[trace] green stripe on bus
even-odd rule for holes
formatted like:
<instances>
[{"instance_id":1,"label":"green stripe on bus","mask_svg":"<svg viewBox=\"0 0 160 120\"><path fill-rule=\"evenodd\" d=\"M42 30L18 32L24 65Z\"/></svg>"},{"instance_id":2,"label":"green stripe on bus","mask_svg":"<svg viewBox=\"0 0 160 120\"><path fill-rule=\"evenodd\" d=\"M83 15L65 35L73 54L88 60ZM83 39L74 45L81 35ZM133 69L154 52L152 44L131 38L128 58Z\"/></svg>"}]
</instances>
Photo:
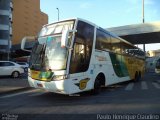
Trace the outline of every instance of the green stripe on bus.
<instances>
[{"instance_id":1,"label":"green stripe on bus","mask_svg":"<svg viewBox=\"0 0 160 120\"><path fill-rule=\"evenodd\" d=\"M118 77L124 77L129 75L125 62L124 56L112 53L110 53L110 56L113 67L115 72Z\"/></svg>"}]
</instances>

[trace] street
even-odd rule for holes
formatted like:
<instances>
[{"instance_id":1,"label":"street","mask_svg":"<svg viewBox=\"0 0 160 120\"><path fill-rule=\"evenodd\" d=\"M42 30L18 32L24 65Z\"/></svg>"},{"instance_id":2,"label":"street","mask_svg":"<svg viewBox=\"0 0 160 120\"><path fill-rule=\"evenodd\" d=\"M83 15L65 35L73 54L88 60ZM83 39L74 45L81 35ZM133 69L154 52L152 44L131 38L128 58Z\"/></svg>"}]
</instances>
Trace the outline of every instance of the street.
<instances>
[{"instance_id":1,"label":"street","mask_svg":"<svg viewBox=\"0 0 160 120\"><path fill-rule=\"evenodd\" d=\"M50 119L56 118L59 119L82 119L81 116L85 118L88 116L87 120L88 119L98 119L96 114L105 114L109 115L118 114L150 114L159 115L154 118L159 120L160 108L160 75L156 75L155 73L147 73L141 81L135 82L127 82L114 85L103 88L100 94L96 95L91 95L90 92L86 92L71 96L57 94L37 89L31 89L14 93L2 95L0 97L0 111L3 120L4 116L16 117L20 118L24 117L27 119L43 119L41 118Z\"/></svg>"}]
</instances>

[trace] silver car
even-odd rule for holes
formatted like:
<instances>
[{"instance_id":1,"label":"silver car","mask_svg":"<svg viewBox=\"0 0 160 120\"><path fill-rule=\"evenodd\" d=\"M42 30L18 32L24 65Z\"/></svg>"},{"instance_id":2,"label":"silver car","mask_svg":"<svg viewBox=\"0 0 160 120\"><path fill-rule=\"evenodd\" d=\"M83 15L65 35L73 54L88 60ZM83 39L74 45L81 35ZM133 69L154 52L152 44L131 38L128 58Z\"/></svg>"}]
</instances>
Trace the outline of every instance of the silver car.
<instances>
[{"instance_id":1,"label":"silver car","mask_svg":"<svg viewBox=\"0 0 160 120\"><path fill-rule=\"evenodd\" d=\"M20 76L20 74L24 73L24 70L22 66L14 62L8 61L0 61L0 76L6 76L10 75L14 78L16 78Z\"/></svg>"},{"instance_id":2,"label":"silver car","mask_svg":"<svg viewBox=\"0 0 160 120\"><path fill-rule=\"evenodd\" d=\"M29 71L28 70L28 65L29 67L28 63L24 62L16 62L23 67L25 72Z\"/></svg>"}]
</instances>

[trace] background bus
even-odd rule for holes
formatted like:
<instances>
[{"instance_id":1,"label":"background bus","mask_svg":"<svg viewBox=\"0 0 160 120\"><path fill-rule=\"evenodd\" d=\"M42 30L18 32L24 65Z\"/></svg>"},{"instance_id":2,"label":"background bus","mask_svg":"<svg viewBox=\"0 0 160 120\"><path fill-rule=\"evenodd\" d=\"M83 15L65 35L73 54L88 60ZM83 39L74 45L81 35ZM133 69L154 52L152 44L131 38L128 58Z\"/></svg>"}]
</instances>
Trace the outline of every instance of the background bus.
<instances>
[{"instance_id":1,"label":"background bus","mask_svg":"<svg viewBox=\"0 0 160 120\"><path fill-rule=\"evenodd\" d=\"M72 94L90 90L92 90L97 94L100 90L101 86L106 86L130 80L139 80L143 74L145 66L144 57L144 52L130 43L105 30L94 24L88 21L81 19L78 18L66 20L43 26L41 32L39 33L37 41L32 50L30 59L29 63L28 80L31 87L45 89L52 92L63 94ZM22 44L22 50L25 43L23 39Z\"/></svg>"}]
</instances>

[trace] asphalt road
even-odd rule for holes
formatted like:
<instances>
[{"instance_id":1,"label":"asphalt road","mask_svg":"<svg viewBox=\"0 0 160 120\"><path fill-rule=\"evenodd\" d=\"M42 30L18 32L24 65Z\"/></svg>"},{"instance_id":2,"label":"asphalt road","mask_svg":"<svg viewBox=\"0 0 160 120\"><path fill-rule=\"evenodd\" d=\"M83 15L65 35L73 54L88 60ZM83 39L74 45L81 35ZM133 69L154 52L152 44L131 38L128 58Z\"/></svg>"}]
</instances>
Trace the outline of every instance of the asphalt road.
<instances>
[{"instance_id":1,"label":"asphalt road","mask_svg":"<svg viewBox=\"0 0 160 120\"><path fill-rule=\"evenodd\" d=\"M2 120L6 118L24 119L24 118L28 120L31 119L37 120L42 119L53 119L51 120L60 119L74 119L72 120L79 119L108 119L115 118L115 115L123 115L119 118L128 120L124 115L128 115L131 117L135 115L139 115L139 119L146 115L153 115L152 118L160 120L160 76L153 73L147 73L141 81L137 82L128 82L115 85L107 87L102 89L101 93L97 95L91 95L90 92L81 93L80 95L70 96L56 94L49 92L37 89L28 90L6 95L0 96L0 112Z\"/></svg>"}]
</instances>

